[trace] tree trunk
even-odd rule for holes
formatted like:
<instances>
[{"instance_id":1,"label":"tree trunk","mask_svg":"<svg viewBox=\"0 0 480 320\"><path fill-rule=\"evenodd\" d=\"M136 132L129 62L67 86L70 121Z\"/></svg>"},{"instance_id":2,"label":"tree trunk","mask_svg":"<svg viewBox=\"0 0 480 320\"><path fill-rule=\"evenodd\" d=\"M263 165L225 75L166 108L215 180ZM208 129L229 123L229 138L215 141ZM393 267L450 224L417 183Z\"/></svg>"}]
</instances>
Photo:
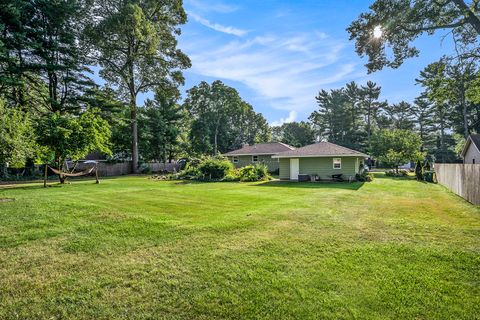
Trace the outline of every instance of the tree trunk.
<instances>
[{"instance_id":1,"label":"tree trunk","mask_svg":"<svg viewBox=\"0 0 480 320\"><path fill-rule=\"evenodd\" d=\"M469 135L468 121L467 110L467 104L465 100L465 89L464 84L462 79L460 90L460 96L462 108L463 121L464 129L464 135L465 139L467 139Z\"/></svg>"},{"instance_id":2,"label":"tree trunk","mask_svg":"<svg viewBox=\"0 0 480 320\"><path fill-rule=\"evenodd\" d=\"M138 132L137 117L136 94L134 78L134 73L133 64L131 61L128 66L129 83L130 101L131 128L132 136L132 173L138 173L138 163L139 159L138 146ZM129 52L131 51L129 48Z\"/></svg>"},{"instance_id":3,"label":"tree trunk","mask_svg":"<svg viewBox=\"0 0 480 320\"><path fill-rule=\"evenodd\" d=\"M131 103L131 120L132 142L132 172L134 173L138 173L138 162L139 158L138 149L138 136L137 115L136 104L135 102Z\"/></svg>"},{"instance_id":4,"label":"tree trunk","mask_svg":"<svg viewBox=\"0 0 480 320\"><path fill-rule=\"evenodd\" d=\"M463 0L453 0L453 1L456 5L462 12L464 16L466 21L474 28L476 32L480 35L480 20L476 15Z\"/></svg>"},{"instance_id":5,"label":"tree trunk","mask_svg":"<svg viewBox=\"0 0 480 320\"><path fill-rule=\"evenodd\" d=\"M214 154L216 157L218 149L217 145L218 129L219 123L217 122L219 122L217 119L216 128L215 126L214 142Z\"/></svg>"},{"instance_id":6,"label":"tree trunk","mask_svg":"<svg viewBox=\"0 0 480 320\"><path fill-rule=\"evenodd\" d=\"M445 128L443 121L441 121L440 126L441 126L440 131L440 146L442 158L442 163L445 163Z\"/></svg>"}]
</instances>

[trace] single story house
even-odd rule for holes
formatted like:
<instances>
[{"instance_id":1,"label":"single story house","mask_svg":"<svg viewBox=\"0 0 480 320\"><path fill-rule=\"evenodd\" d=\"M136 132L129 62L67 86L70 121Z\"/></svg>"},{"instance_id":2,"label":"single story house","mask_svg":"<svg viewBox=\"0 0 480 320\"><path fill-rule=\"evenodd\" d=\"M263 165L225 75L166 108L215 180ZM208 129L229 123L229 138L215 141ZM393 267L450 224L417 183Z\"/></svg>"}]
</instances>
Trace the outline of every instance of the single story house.
<instances>
[{"instance_id":1,"label":"single story house","mask_svg":"<svg viewBox=\"0 0 480 320\"><path fill-rule=\"evenodd\" d=\"M465 145L463 150L462 151L461 155L464 160L464 164L480 164L480 134L473 134L468 137Z\"/></svg>"},{"instance_id":2,"label":"single story house","mask_svg":"<svg viewBox=\"0 0 480 320\"><path fill-rule=\"evenodd\" d=\"M337 175L342 174L342 179L353 179L357 173L360 173L360 166L369 155L328 142L319 142L300 148L283 152L273 156L272 158L279 159L279 175L280 179L289 180L298 180L300 175L313 175L317 176L322 180L332 179L332 175Z\"/></svg>"},{"instance_id":3,"label":"single story house","mask_svg":"<svg viewBox=\"0 0 480 320\"><path fill-rule=\"evenodd\" d=\"M262 143L251 145L245 145L240 149L229 152L224 154L237 168L252 164L261 163L265 164L268 168L270 172L278 171L279 167L279 159L272 159L272 156L277 154L281 152L294 150L294 148L286 144L278 142L272 142L270 143Z\"/></svg>"}]
</instances>

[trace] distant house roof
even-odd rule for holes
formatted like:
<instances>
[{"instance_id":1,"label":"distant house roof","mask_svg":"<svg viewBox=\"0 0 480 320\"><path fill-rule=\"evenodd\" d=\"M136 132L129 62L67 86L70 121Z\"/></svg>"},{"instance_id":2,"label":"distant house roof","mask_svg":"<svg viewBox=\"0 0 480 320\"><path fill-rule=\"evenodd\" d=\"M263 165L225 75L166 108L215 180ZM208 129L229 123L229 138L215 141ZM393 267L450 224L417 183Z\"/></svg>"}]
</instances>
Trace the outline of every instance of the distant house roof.
<instances>
[{"instance_id":1,"label":"distant house roof","mask_svg":"<svg viewBox=\"0 0 480 320\"><path fill-rule=\"evenodd\" d=\"M302 147L297 149L284 152L278 154L272 157L275 158L285 158L308 157L320 157L343 156L350 156L369 157L366 154L344 147L328 142L319 142L313 144Z\"/></svg>"},{"instance_id":2,"label":"distant house roof","mask_svg":"<svg viewBox=\"0 0 480 320\"><path fill-rule=\"evenodd\" d=\"M473 134L471 135L470 135L466 142L461 154L463 158L465 155L465 154L472 143L480 152L480 134Z\"/></svg>"},{"instance_id":3,"label":"distant house roof","mask_svg":"<svg viewBox=\"0 0 480 320\"><path fill-rule=\"evenodd\" d=\"M246 145L240 149L229 152L224 154L226 156L231 156L252 155L270 155L275 154L286 151L293 150L295 149L293 147L283 143L277 142L273 142L269 143L262 143L251 145Z\"/></svg>"}]
</instances>

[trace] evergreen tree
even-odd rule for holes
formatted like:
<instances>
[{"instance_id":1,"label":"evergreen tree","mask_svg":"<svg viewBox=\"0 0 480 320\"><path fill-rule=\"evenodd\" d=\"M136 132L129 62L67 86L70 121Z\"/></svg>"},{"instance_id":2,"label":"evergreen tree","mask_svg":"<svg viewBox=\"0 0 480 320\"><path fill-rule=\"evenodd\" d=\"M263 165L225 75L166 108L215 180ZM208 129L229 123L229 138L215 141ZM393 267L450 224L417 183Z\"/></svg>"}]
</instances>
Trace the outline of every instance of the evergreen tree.
<instances>
[{"instance_id":1,"label":"evergreen tree","mask_svg":"<svg viewBox=\"0 0 480 320\"><path fill-rule=\"evenodd\" d=\"M392 129L409 130L414 130L415 122L413 118L413 109L412 105L402 100L400 103L390 105L386 105L383 109L384 112L387 116Z\"/></svg>"},{"instance_id":2,"label":"evergreen tree","mask_svg":"<svg viewBox=\"0 0 480 320\"><path fill-rule=\"evenodd\" d=\"M157 92L154 100L146 100L145 107L141 109L141 115L139 123L140 135L140 154L144 160L153 160L166 162L172 160L176 153L176 147L179 143L177 139L180 133L180 123L183 119L185 115L181 106L176 103L174 99L169 99Z\"/></svg>"},{"instance_id":3,"label":"evergreen tree","mask_svg":"<svg viewBox=\"0 0 480 320\"><path fill-rule=\"evenodd\" d=\"M424 169L422 165L420 160L417 160L415 168L415 171L416 179L419 181L423 180L423 171Z\"/></svg>"}]
</instances>

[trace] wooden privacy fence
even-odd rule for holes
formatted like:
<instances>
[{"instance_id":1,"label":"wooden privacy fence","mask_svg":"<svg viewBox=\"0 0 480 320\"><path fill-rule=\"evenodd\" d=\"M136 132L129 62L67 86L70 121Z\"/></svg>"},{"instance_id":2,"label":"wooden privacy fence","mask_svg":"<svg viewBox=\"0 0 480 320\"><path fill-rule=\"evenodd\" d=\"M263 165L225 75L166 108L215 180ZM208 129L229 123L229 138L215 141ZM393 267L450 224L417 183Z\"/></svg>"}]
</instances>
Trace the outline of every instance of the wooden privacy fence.
<instances>
[{"instance_id":1,"label":"wooden privacy fence","mask_svg":"<svg viewBox=\"0 0 480 320\"><path fill-rule=\"evenodd\" d=\"M435 163L435 170L438 182L468 201L476 205L480 205L480 164L441 164Z\"/></svg>"}]
</instances>

